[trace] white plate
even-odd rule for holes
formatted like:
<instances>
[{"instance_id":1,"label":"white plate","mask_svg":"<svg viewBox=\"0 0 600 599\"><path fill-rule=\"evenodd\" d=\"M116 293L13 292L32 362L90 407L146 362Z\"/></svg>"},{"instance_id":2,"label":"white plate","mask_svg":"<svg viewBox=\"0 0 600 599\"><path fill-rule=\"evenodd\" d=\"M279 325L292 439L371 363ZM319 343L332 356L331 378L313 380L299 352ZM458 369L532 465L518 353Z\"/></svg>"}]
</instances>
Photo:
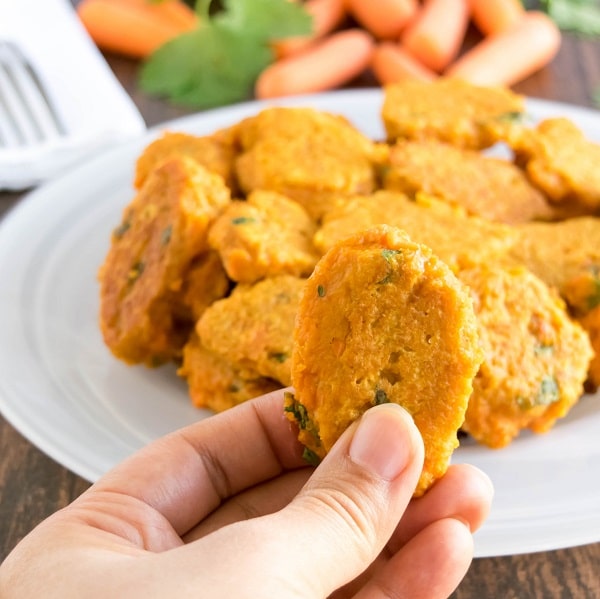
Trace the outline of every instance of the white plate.
<instances>
[{"instance_id":1,"label":"white plate","mask_svg":"<svg viewBox=\"0 0 600 599\"><path fill-rule=\"evenodd\" d=\"M41 450L86 479L93 480L147 442L171 430L209 415L190 406L185 385L170 366L156 370L127 366L113 358L104 345L97 326L98 300L96 273L106 253L111 232L133 194L131 183L135 158L158 133L156 129L141 140L107 153L30 194L0 225L0 408L7 419ZM585 397L549 434L543 436L523 435L505 449L494 451L469 443L457 450L454 461L475 463L489 474L495 483L496 495L490 518L476 535L476 555L480 557L546 550L600 541L600 394ZM345 114L370 137L382 139L383 131L379 117L381 94L378 90L362 90L288 99L281 103L303 105ZM166 128L205 134L257 111L265 104L248 103L169 122ZM535 119L559 114L573 119L591 138L600 141L600 112L537 100L529 100L529 110Z\"/></svg>"}]
</instances>

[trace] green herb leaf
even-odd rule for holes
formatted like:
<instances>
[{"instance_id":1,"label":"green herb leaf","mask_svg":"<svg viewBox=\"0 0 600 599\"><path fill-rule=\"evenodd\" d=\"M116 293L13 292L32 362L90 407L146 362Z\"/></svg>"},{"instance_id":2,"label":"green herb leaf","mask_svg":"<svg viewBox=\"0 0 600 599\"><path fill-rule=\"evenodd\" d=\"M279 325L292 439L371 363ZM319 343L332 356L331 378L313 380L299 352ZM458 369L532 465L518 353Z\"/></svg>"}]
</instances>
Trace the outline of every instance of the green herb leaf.
<instances>
[{"instance_id":1,"label":"green herb leaf","mask_svg":"<svg viewBox=\"0 0 600 599\"><path fill-rule=\"evenodd\" d=\"M303 451L302 457L309 465L316 466L320 464L321 460L317 454L313 451L305 447Z\"/></svg>"},{"instance_id":2,"label":"green herb leaf","mask_svg":"<svg viewBox=\"0 0 600 599\"><path fill-rule=\"evenodd\" d=\"M381 389L377 389L375 393L374 404L375 405L380 405L385 403L389 403L390 401L385 391Z\"/></svg>"},{"instance_id":3,"label":"green herb leaf","mask_svg":"<svg viewBox=\"0 0 600 599\"><path fill-rule=\"evenodd\" d=\"M597 0L543 0L541 3L543 8L554 21L560 29L585 35L594 36L600 35L600 2Z\"/></svg>"},{"instance_id":4,"label":"green herb leaf","mask_svg":"<svg viewBox=\"0 0 600 599\"><path fill-rule=\"evenodd\" d=\"M327 294L323 285L318 285L317 288L317 292L318 296L322 298L323 297Z\"/></svg>"},{"instance_id":5,"label":"green herb leaf","mask_svg":"<svg viewBox=\"0 0 600 599\"><path fill-rule=\"evenodd\" d=\"M236 217L231 220L231 223L235 225L246 224L255 223L256 221L257 220L251 217L246 217L242 216L240 217Z\"/></svg>"},{"instance_id":6,"label":"green herb leaf","mask_svg":"<svg viewBox=\"0 0 600 599\"><path fill-rule=\"evenodd\" d=\"M560 390L556 379L550 375L546 375L541 380L539 389L533 398L518 397L517 402L520 408L524 410L530 409L537 406L543 406L552 404L560 399Z\"/></svg>"},{"instance_id":7,"label":"green herb leaf","mask_svg":"<svg viewBox=\"0 0 600 599\"><path fill-rule=\"evenodd\" d=\"M210 0L197 0L196 11L201 17L199 26L196 30L182 34L160 47L143 65L140 76L140 86L148 93L166 96L175 103L198 108L209 108L242 100L250 97L256 79L260 72L274 60L274 54L269 44L271 40L296 35L310 34L312 27L312 19L302 6L285 0L231 0L223 3L225 9L209 17Z\"/></svg>"}]
</instances>

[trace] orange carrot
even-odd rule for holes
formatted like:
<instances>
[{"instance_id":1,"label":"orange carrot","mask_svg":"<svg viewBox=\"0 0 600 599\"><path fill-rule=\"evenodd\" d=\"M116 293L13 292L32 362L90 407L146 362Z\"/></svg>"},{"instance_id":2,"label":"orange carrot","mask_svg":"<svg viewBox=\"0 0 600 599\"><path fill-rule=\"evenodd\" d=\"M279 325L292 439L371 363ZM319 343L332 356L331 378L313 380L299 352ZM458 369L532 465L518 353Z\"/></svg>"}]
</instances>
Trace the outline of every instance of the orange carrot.
<instances>
[{"instance_id":1,"label":"orange carrot","mask_svg":"<svg viewBox=\"0 0 600 599\"><path fill-rule=\"evenodd\" d=\"M301 53L274 63L267 67L258 78L255 87L256 98L263 99L291 95L324 91L342 85L361 73L369 65L374 47L374 40L367 32L355 28L332 34Z\"/></svg>"},{"instance_id":2,"label":"orange carrot","mask_svg":"<svg viewBox=\"0 0 600 599\"><path fill-rule=\"evenodd\" d=\"M311 45L316 40L331 32L340 24L346 13L345 4L345 0L306 0L303 6L308 13L312 16L313 22L313 31L311 35L305 36L297 36L279 41L274 41L273 46L278 58L284 58L295 54Z\"/></svg>"},{"instance_id":3,"label":"orange carrot","mask_svg":"<svg viewBox=\"0 0 600 599\"><path fill-rule=\"evenodd\" d=\"M561 41L561 34L555 23L544 13L537 11L527 11L517 23L507 30L486 38L469 51L447 70L446 75L462 79L477 85L509 86L523 79L549 63L558 52Z\"/></svg>"},{"instance_id":4,"label":"orange carrot","mask_svg":"<svg viewBox=\"0 0 600 599\"><path fill-rule=\"evenodd\" d=\"M138 7L126 2L119 2L112 0L84 0L77 5L77 14L90 35L95 42L101 49L123 54L137 58L146 57L163 44L184 31L184 29L161 17L147 7Z\"/></svg>"},{"instance_id":5,"label":"orange carrot","mask_svg":"<svg viewBox=\"0 0 600 599\"><path fill-rule=\"evenodd\" d=\"M380 84L384 85L397 82L406 79L415 79L423 81L433 81L438 75L420 63L401 47L397 44L389 41L385 41L378 44L374 50L371 67L376 78Z\"/></svg>"},{"instance_id":6,"label":"orange carrot","mask_svg":"<svg viewBox=\"0 0 600 599\"><path fill-rule=\"evenodd\" d=\"M393 38L397 37L405 26L415 15L418 9L418 5L417 0L346 0L348 8L353 17L364 27L377 37L382 38Z\"/></svg>"},{"instance_id":7,"label":"orange carrot","mask_svg":"<svg viewBox=\"0 0 600 599\"><path fill-rule=\"evenodd\" d=\"M492 35L508 29L518 21L519 21L525 12L520 0L470 0L471 17L474 23L483 35Z\"/></svg>"},{"instance_id":8,"label":"orange carrot","mask_svg":"<svg viewBox=\"0 0 600 599\"><path fill-rule=\"evenodd\" d=\"M190 30L196 27L198 23L198 17L194 10L180 0L161 0L161 2L153 3L149 0L111 0L112 2L126 4L139 7L154 13L159 17L169 22L183 31Z\"/></svg>"},{"instance_id":9,"label":"orange carrot","mask_svg":"<svg viewBox=\"0 0 600 599\"><path fill-rule=\"evenodd\" d=\"M469 18L468 0L425 0L423 7L414 20L406 29L401 38L403 46L416 58L427 67L436 71L442 71L457 55L464 38Z\"/></svg>"}]
</instances>

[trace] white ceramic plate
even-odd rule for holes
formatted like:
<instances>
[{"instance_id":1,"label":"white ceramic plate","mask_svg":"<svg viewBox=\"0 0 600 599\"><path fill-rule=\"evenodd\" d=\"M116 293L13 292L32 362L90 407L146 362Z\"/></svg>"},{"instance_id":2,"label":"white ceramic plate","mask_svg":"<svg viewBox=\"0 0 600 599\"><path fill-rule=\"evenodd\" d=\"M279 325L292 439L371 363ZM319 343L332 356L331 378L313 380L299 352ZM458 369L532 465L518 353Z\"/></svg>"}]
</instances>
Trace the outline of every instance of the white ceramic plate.
<instances>
[{"instance_id":1,"label":"white ceramic plate","mask_svg":"<svg viewBox=\"0 0 600 599\"><path fill-rule=\"evenodd\" d=\"M156 370L127 366L113 358L104 345L97 324L98 300L96 273L107 251L110 234L133 195L131 184L135 158L158 133L156 129L142 139L101 156L31 194L0 223L0 407L5 417L34 444L66 467L92 481L147 442L171 430L210 415L189 405L185 384L169 366ZM490 519L476 535L476 556L491 556L546 550L600 541L600 395L586 396L547 436L522 435L508 448L494 451L469 443L456 450L454 461L475 463L491 476L497 491ZM283 104L306 105L347 115L365 133L380 140L384 135L379 117L382 95L377 89L334 93L284 100ZM265 105L249 103L173 121L163 128L204 134L237 121ZM576 107L530 99L529 111L536 119L559 114L573 119L591 138L600 141L600 113Z\"/></svg>"}]
</instances>

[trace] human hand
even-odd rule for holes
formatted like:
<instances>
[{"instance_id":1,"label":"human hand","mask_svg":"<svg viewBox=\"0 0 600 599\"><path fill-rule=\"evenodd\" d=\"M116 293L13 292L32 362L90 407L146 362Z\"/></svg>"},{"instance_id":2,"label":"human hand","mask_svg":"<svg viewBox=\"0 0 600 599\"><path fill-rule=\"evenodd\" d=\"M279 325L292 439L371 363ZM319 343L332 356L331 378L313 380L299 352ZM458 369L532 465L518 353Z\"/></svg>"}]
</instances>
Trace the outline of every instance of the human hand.
<instances>
[{"instance_id":1,"label":"human hand","mask_svg":"<svg viewBox=\"0 0 600 599\"><path fill-rule=\"evenodd\" d=\"M85 597L89 599L177 597L304 598L448 597L466 573L472 558L472 534L487 516L493 490L488 478L472 466L454 465L422 498L411 500L423 463L423 442L409 414L393 403L372 408L346 431L317 469L306 466L301 457L302 449L283 414L283 393L279 390L176 432L154 442L108 473L73 503L41 523L13 551L0 568L0 597L11 599Z\"/></svg>"}]
</instances>

